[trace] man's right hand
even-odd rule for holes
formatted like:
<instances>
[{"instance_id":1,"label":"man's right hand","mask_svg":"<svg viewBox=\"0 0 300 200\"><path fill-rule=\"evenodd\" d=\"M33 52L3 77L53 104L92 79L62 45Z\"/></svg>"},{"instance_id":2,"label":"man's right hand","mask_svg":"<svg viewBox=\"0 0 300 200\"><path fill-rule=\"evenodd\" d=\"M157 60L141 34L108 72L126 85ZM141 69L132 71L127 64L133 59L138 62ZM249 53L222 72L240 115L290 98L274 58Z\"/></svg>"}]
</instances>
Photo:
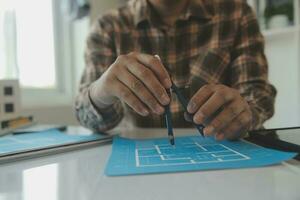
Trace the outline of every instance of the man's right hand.
<instances>
[{"instance_id":1,"label":"man's right hand","mask_svg":"<svg viewBox=\"0 0 300 200\"><path fill-rule=\"evenodd\" d=\"M122 100L138 113L143 116L147 116L150 112L158 114L163 114L164 110L163 105L169 105L170 99L165 89L171 88L171 80L166 70L159 59L154 56L145 54L135 53L130 53L126 55L120 55L116 60L100 78L91 85L90 90L90 96L94 104L100 108L104 108L114 103L118 99Z\"/></svg>"}]
</instances>

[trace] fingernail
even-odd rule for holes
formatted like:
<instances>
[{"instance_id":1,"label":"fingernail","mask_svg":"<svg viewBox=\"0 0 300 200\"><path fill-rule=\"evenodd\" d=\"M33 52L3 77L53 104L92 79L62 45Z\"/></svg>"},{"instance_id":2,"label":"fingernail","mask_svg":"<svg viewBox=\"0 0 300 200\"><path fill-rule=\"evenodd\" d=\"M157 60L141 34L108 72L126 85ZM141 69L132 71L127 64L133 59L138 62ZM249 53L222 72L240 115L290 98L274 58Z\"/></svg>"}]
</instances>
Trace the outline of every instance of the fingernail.
<instances>
[{"instance_id":1,"label":"fingernail","mask_svg":"<svg viewBox=\"0 0 300 200\"><path fill-rule=\"evenodd\" d=\"M187 111L191 113L195 112L196 108L196 104L194 102L190 102L188 105L187 109L189 110Z\"/></svg>"},{"instance_id":2,"label":"fingernail","mask_svg":"<svg viewBox=\"0 0 300 200\"><path fill-rule=\"evenodd\" d=\"M141 113L143 116L147 116L149 113L146 109L142 109L141 112Z\"/></svg>"},{"instance_id":3,"label":"fingernail","mask_svg":"<svg viewBox=\"0 0 300 200\"><path fill-rule=\"evenodd\" d=\"M172 85L171 80L167 78L164 80L164 85L168 88L170 88Z\"/></svg>"},{"instance_id":4,"label":"fingernail","mask_svg":"<svg viewBox=\"0 0 300 200\"><path fill-rule=\"evenodd\" d=\"M197 112L194 116L193 120L194 120L195 123L199 124L203 124L204 122L205 117L201 112Z\"/></svg>"},{"instance_id":5,"label":"fingernail","mask_svg":"<svg viewBox=\"0 0 300 200\"><path fill-rule=\"evenodd\" d=\"M161 60L159 56L159 55L156 54L156 55L153 56L158 59L160 62Z\"/></svg>"},{"instance_id":6,"label":"fingernail","mask_svg":"<svg viewBox=\"0 0 300 200\"><path fill-rule=\"evenodd\" d=\"M165 105L169 104L170 100L170 99L167 95L163 94L165 95L162 95L162 103Z\"/></svg>"},{"instance_id":7,"label":"fingernail","mask_svg":"<svg viewBox=\"0 0 300 200\"><path fill-rule=\"evenodd\" d=\"M160 106L156 106L155 108L155 112L158 114L162 114L164 111L164 109Z\"/></svg>"},{"instance_id":8,"label":"fingernail","mask_svg":"<svg viewBox=\"0 0 300 200\"><path fill-rule=\"evenodd\" d=\"M186 112L184 112L184 117L186 121L191 122L193 121L193 119L192 115Z\"/></svg>"},{"instance_id":9,"label":"fingernail","mask_svg":"<svg viewBox=\"0 0 300 200\"><path fill-rule=\"evenodd\" d=\"M214 133L215 132L215 128L213 126L209 126L204 129L204 133L207 137L208 136Z\"/></svg>"}]
</instances>

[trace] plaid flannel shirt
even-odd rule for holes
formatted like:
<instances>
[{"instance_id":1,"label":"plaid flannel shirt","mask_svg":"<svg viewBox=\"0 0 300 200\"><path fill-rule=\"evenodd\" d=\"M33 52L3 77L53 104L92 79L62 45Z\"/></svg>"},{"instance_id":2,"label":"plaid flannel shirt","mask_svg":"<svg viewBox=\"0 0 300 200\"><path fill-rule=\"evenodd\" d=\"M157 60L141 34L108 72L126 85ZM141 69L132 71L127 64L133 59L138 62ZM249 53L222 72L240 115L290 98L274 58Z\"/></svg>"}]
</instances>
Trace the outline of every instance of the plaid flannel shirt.
<instances>
[{"instance_id":1,"label":"plaid flannel shirt","mask_svg":"<svg viewBox=\"0 0 300 200\"><path fill-rule=\"evenodd\" d=\"M116 59L120 55L132 52L139 52L154 55L159 55L175 84L183 88L187 85L191 86L182 90L188 99L202 86L209 83L218 84L223 84L238 90L243 97L249 102L253 115L251 129L261 128L264 122L273 115L276 90L268 81L268 67L264 51L264 39L260 32L256 17L252 10L244 0L191 0L186 10L179 16L173 27L165 27L147 0L131 0L124 6L109 12L97 19L88 37L85 57L86 64L75 105L77 117L81 124L96 131L105 131L114 127L126 116L136 127L165 127L165 117L152 114L146 117L140 116L120 100L105 109L99 109L94 106L89 96L89 86L100 77ZM191 124L185 121L183 115L184 110L173 94L171 105L174 127L191 127Z\"/></svg>"}]
</instances>

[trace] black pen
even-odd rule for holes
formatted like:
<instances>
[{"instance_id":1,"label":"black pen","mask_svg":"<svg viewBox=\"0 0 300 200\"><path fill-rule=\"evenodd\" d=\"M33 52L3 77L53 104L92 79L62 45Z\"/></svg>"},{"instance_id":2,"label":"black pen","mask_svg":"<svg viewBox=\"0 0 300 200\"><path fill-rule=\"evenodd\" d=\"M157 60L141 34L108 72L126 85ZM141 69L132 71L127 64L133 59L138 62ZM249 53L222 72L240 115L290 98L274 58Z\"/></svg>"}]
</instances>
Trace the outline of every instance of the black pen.
<instances>
[{"instance_id":1,"label":"black pen","mask_svg":"<svg viewBox=\"0 0 300 200\"><path fill-rule=\"evenodd\" d=\"M175 144L174 137L172 122L172 115L170 109L170 104L169 104L165 106L165 118L166 124L168 131L168 137L169 141L172 146ZM171 95L170 90L167 90L167 92L170 98Z\"/></svg>"},{"instance_id":2,"label":"black pen","mask_svg":"<svg viewBox=\"0 0 300 200\"><path fill-rule=\"evenodd\" d=\"M169 105L164 106L165 110L164 116L165 114L165 120L168 131L168 137L169 141L172 146L175 145L173 129L172 122L172 115L170 109L170 104L172 103L167 104ZM167 89L168 96L170 97L171 100L171 89ZM160 57L157 55L153 56L155 57L161 61Z\"/></svg>"},{"instance_id":3,"label":"black pen","mask_svg":"<svg viewBox=\"0 0 300 200\"><path fill-rule=\"evenodd\" d=\"M174 92L178 98L179 101L182 105L189 118L192 119L193 119L193 115L191 114L187 111L188 101L186 99L179 90L179 89L172 81L172 85L171 88L173 92L174 90ZM205 128L204 125L200 124L197 124L192 120L192 122L198 131L202 136L204 136L203 129Z\"/></svg>"}]
</instances>

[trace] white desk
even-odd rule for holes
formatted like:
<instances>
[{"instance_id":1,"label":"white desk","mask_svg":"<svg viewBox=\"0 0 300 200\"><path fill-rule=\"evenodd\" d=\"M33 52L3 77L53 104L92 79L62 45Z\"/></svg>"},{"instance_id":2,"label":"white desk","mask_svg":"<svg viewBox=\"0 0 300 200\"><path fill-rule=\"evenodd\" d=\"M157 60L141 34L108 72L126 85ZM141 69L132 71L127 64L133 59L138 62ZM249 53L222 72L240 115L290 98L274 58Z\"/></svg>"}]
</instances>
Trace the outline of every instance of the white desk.
<instances>
[{"instance_id":1,"label":"white desk","mask_svg":"<svg viewBox=\"0 0 300 200\"><path fill-rule=\"evenodd\" d=\"M250 200L296 200L300 200L300 162L294 161L275 166L251 169L207 171L183 173L130 176L126 177L106 177L103 173L106 163L111 151L111 145L109 144L103 146L77 151L1 165L0 166L0 200L84 200L98 200L102 199L109 200L113 199L144 200L150 199L159 200L164 200L171 199L175 200L210 199L226 199L233 200L237 199ZM161 130L155 130L155 133L166 133L165 129ZM177 130L178 135L183 130ZM196 132L194 130L184 132Z\"/></svg>"}]
</instances>

